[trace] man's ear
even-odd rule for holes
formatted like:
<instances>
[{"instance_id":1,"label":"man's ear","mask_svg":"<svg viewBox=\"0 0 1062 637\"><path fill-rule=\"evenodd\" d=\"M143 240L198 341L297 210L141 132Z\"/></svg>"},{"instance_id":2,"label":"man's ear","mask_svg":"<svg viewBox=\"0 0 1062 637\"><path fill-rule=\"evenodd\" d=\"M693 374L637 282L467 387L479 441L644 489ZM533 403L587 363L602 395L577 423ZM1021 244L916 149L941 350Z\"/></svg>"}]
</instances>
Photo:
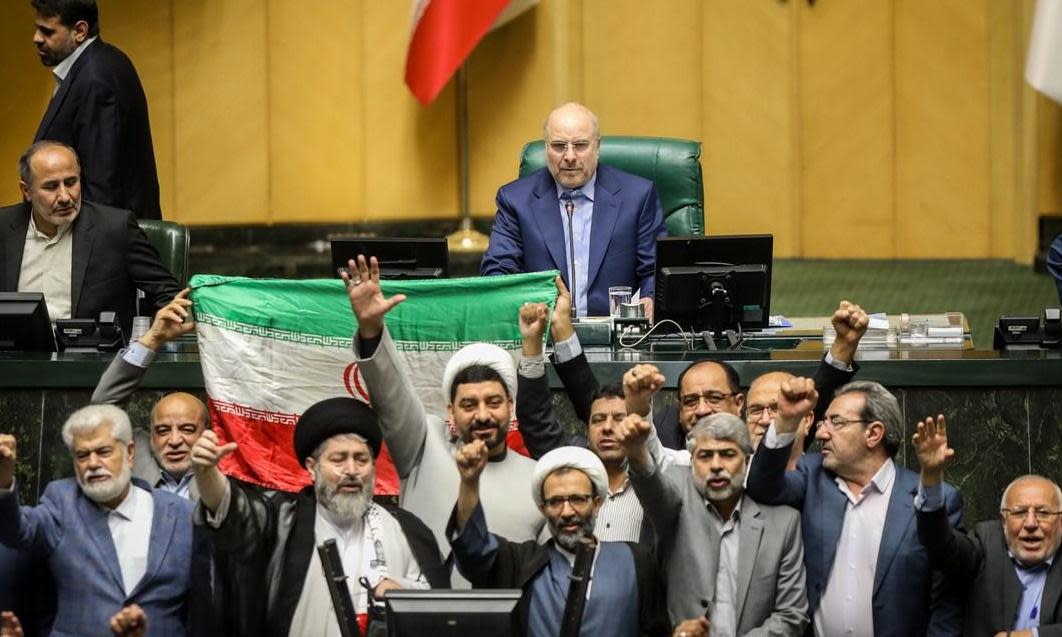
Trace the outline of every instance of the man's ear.
<instances>
[{"instance_id":1,"label":"man's ear","mask_svg":"<svg viewBox=\"0 0 1062 637\"><path fill-rule=\"evenodd\" d=\"M20 180L19 184L19 188L23 198L23 201L28 201L30 198L30 189L29 185L25 182Z\"/></svg>"},{"instance_id":2,"label":"man's ear","mask_svg":"<svg viewBox=\"0 0 1062 637\"><path fill-rule=\"evenodd\" d=\"M127 446L127 460L132 467L135 460L136 451L136 447L135 442L131 440Z\"/></svg>"},{"instance_id":3,"label":"man's ear","mask_svg":"<svg viewBox=\"0 0 1062 637\"><path fill-rule=\"evenodd\" d=\"M734 395L734 401L738 408L739 412L743 412L744 407L745 403L745 394L740 392Z\"/></svg>"},{"instance_id":4,"label":"man's ear","mask_svg":"<svg viewBox=\"0 0 1062 637\"><path fill-rule=\"evenodd\" d=\"M78 45L88 39L89 26L88 22L84 20L81 20L76 22L72 29L71 29L74 40Z\"/></svg>"},{"instance_id":5,"label":"man's ear","mask_svg":"<svg viewBox=\"0 0 1062 637\"><path fill-rule=\"evenodd\" d=\"M879 421L875 421L867 425L865 432L865 439L867 448L872 449L884 443L885 435L885 424Z\"/></svg>"},{"instance_id":6,"label":"man's ear","mask_svg":"<svg viewBox=\"0 0 1062 637\"><path fill-rule=\"evenodd\" d=\"M313 457L307 457L304 462L304 466L310 475L311 479L316 483L316 468L317 464Z\"/></svg>"}]
</instances>

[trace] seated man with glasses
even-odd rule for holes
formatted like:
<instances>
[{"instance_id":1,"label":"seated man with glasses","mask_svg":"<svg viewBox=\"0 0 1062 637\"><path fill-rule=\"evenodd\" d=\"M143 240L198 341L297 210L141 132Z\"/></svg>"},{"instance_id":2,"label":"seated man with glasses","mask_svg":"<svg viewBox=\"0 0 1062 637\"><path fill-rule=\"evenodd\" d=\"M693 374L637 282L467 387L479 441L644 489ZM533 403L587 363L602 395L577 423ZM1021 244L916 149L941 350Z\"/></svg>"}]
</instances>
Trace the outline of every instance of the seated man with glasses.
<instances>
[{"instance_id":1,"label":"seated man with glasses","mask_svg":"<svg viewBox=\"0 0 1062 637\"><path fill-rule=\"evenodd\" d=\"M948 445L945 418L940 416L918 423L913 442L921 468L919 496L915 500L918 534L933 564L962 586L965 609L963 624L963 635L1003 635L1025 637L1058 633L1062 626L1062 566L1057 558L1062 535L1062 492L1057 484L1042 476L1026 475L1013 480L1004 491L1000 506L1000 520L989 520L978 523L972 536L953 530L947 523L948 509L941 494L944 472L955 453Z\"/></svg>"},{"instance_id":2,"label":"seated man with glasses","mask_svg":"<svg viewBox=\"0 0 1062 637\"><path fill-rule=\"evenodd\" d=\"M666 627L663 599L655 562L649 550L635 543L598 541L594 534L595 523L609 480L604 466L593 452L581 447L560 447L544 455L536 464L530 486L531 494L547 522L552 538L544 544L533 540L517 543L490 533L479 494L479 479L488 461L487 446L478 438L460 447L455 455L460 478L458 498L446 531L459 572L477 588L519 588L524 592L517 607L515 634L543 637L561 634L577 550L582 543L597 547L585 578L589 578L579 634L618 637L662 634Z\"/></svg>"},{"instance_id":3,"label":"seated man with glasses","mask_svg":"<svg viewBox=\"0 0 1062 637\"><path fill-rule=\"evenodd\" d=\"M651 317L655 270L655 239L665 234L661 203L653 182L598 163L600 134L597 117L582 104L567 103L552 111L544 125L547 167L501 187L496 195L497 210L488 247L481 264L481 275L497 275L558 269L572 297L576 316L607 316L609 312L608 287L628 286L639 294Z\"/></svg>"},{"instance_id":4,"label":"seated man with glasses","mask_svg":"<svg viewBox=\"0 0 1062 637\"><path fill-rule=\"evenodd\" d=\"M809 610L816 635L880 636L962 635L958 589L935 568L918 537L914 506L919 476L893 460L902 441L902 417L898 400L877 382L852 382L838 389L815 433L822 451L803 455L792 470L785 470L799 425L815 407L819 395L812 380L797 377L782 383L777 400L778 409L751 462L746 491L757 503L789 505L801 510ZM946 524L960 529L962 518L962 499L955 487L941 482L941 494L947 515Z\"/></svg>"}]
</instances>

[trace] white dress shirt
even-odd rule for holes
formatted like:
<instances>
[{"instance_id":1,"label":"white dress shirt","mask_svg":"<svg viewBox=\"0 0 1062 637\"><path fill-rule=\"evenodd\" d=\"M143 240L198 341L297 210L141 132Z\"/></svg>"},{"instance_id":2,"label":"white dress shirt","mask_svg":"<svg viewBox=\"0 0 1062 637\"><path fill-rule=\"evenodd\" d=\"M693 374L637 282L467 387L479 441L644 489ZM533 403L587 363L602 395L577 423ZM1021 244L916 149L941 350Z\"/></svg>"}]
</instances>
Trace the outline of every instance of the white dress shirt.
<instances>
[{"instance_id":1,"label":"white dress shirt","mask_svg":"<svg viewBox=\"0 0 1062 637\"><path fill-rule=\"evenodd\" d=\"M31 213L26 235L17 290L19 292L43 292L45 298L50 320L54 323L58 319L70 318L72 309L71 288L72 256L72 224L60 226L54 237L48 237L39 231Z\"/></svg>"},{"instance_id":2,"label":"white dress shirt","mask_svg":"<svg viewBox=\"0 0 1062 637\"><path fill-rule=\"evenodd\" d=\"M853 494L844 480L838 476L836 480L839 489L848 499L841 533L827 586L813 619L816 635L835 637L874 637L872 600L877 560L891 492L895 481L896 471L893 459L888 459L859 494Z\"/></svg>"},{"instance_id":3,"label":"white dress shirt","mask_svg":"<svg viewBox=\"0 0 1062 637\"><path fill-rule=\"evenodd\" d=\"M147 568L154 503L151 493L131 483L129 493L119 506L107 512L107 522L117 555L126 595L131 594L146 572Z\"/></svg>"},{"instance_id":4,"label":"white dress shirt","mask_svg":"<svg viewBox=\"0 0 1062 637\"><path fill-rule=\"evenodd\" d=\"M88 46L97 39L98 35L87 39L81 44L69 55L53 68L53 76L56 82L56 86L53 92L53 96L57 93L62 83L66 78L74 64Z\"/></svg>"},{"instance_id":5,"label":"white dress shirt","mask_svg":"<svg viewBox=\"0 0 1062 637\"><path fill-rule=\"evenodd\" d=\"M720 536L718 566L715 581L715 593L710 615L712 637L734 637L737 633L736 584L739 554L741 507L744 497L739 500L729 519L724 521L714 505L705 500L711 522Z\"/></svg>"}]
</instances>

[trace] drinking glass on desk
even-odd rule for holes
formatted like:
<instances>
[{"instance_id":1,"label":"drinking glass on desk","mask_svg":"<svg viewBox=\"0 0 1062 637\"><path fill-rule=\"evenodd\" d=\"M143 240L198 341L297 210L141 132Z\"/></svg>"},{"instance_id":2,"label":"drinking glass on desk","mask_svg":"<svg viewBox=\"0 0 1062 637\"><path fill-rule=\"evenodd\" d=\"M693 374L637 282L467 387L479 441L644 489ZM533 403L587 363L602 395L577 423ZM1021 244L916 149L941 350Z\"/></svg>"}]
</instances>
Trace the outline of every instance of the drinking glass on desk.
<instances>
[{"instance_id":1,"label":"drinking glass on desk","mask_svg":"<svg viewBox=\"0 0 1062 637\"><path fill-rule=\"evenodd\" d=\"M631 286L614 286L608 288L609 297L610 316L619 318L622 304L631 302L633 292Z\"/></svg>"}]
</instances>

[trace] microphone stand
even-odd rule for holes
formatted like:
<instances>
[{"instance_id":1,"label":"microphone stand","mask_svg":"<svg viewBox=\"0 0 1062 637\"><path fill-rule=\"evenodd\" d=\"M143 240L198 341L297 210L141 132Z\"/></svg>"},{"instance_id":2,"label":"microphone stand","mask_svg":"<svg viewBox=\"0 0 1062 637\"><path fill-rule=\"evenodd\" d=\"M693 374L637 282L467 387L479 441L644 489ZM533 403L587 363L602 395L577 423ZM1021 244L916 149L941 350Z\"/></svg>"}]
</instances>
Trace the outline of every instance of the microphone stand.
<instances>
[{"instance_id":1,"label":"microphone stand","mask_svg":"<svg viewBox=\"0 0 1062 637\"><path fill-rule=\"evenodd\" d=\"M596 550L596 539L591 536L582 538L576 547L574 564L570 576L570 585L567 598L559 637L578 637L580 632L587 594L591 579L591 571Z\"/></svg>"},{"instance_id":2,"label":"microphone stand","mask_svg":"<svg viewBox=\"0 0 1062 637\"><path fill-rule=\"evenodd\" d=\"M335 541L331 539L325 541L317 547L340 631L341 637L362 637L357 621L355 610L346 581L347 577L343 570L342 564Z\"/></svg>"}]
</instances>

